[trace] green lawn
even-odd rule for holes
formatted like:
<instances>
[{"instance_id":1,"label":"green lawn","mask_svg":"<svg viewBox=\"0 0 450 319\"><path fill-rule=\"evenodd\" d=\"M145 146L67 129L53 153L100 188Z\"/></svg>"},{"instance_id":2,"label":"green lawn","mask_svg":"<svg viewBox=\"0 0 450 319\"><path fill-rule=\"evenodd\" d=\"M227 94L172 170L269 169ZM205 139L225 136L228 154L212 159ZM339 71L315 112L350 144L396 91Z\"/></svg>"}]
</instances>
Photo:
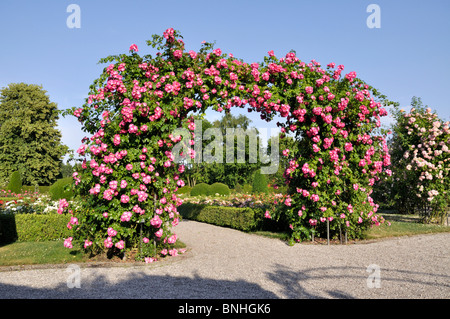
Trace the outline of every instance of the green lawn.
<instances>
[{"instance_id":1,"label":"green lawn","mask_svg":"<svg viewBox=\"0 0 450 319\"><path fill-rule=\"evenodd\" d=\"M47 264L79 262L85 261L86 259L85 255L80 250L64 248L62 241L49 241L45 242L17 242L0 247L0 266L24 265L41 264Z\"/></svg>"},{"instance_id":2,"label":"green lawn","mask_svg":"<svg viewBox=\"0 0 450 319\"><path fill-rule=\"evenodd\" d=\"M4 246L0 246L0 266L34 265L43 264L61 264L79 262L85 262L99 260L105 261L107 260L105 256L103 256L99 259L92 259L80 249L74 248L70 249L63 247L63 241L47 241L43 242L16 242ZM186 248L186 245L182 241L178 240L174 246L176 249Z\"/></svg>"},{"instance_id":3,"label":"green lawn","mask_svg":"<svg viewBox=\"0 0 450 319\"><path fill-rule=\"evenodd\" d=\"M391 223L390 227L386 224L378 227L374 227L367 232L367 239L377 239L391 237L407 236L423 234L439 233L446 232L450 232L450 226L442 226L434 224L423 224L418 222L419 218L415 215L386 214L381 214L385 219Z\"/></svg>"}]
</instances>

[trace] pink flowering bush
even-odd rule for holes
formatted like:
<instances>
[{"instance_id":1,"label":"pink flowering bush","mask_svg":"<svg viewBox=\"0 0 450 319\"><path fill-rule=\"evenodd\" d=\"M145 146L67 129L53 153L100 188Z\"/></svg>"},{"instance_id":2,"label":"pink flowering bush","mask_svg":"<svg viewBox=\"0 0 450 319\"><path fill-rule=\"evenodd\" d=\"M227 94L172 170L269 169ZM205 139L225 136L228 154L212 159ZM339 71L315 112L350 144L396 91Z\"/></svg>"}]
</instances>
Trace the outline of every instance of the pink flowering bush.
<instances>
[{"instance_id":1,"label":"pink flowering bush","mask_svg":"<svg viewBox=\"0 0 450 319\"><path fill-rule=\"evenodd\" d=\"M64 209L78 218L73 238L82 241L88 249L121 251L126 248L140 246L140 230L148 240L142 244L148 245L155 243L159 255L177 255L172 246L177 238L171 231L179 222L177 188L184 186L183 168L174 161L175 155L181 155L188 161L196 156L193 147L179 154L172 153L174 146L186 137L174 135L176 128L184 127L190 131L189 141L194 139L195 124L191 114L212 108L220 112L227 112L233 107L248 107L249 111L259 112L264 120L271 121L276 114L285 119L279 124L284 134L291 133L297 142L294 148L283 152L289 164L284 173L290 194L272 210L265 213L267 217L284 221L292 228L292 240L307 239L324 219L332 220L332 230L346 227L351 237L359 236L366 227L383 222L376 214L377 206L370 197L372 186L390 163L385 135L380 129L380 118L387 114L382 103L388 103L373 88L356 78L356 72L343 74L344 66L331 63L325 69L314 60L309 63L302 62L292 51L279 59L272 50L262 63L247 63L205 42L199 51L186 50L181 36L174 29L167 29L162 36L155 35L148 44L157 49L156 55L139 55L137 46L133 44L128 53L105 58L100 61L109 64L91 87L91 92L84 107L71 110L90 137L84 139L78 151L79 155L85 156L81 171L74 173L75 193L83 199L83 207L76 210ZM107 231L111 228L115 231L113 236Z\"/></svg>"},{"instance_id":2,"label":"pink flowering bush","mask_svg":"<svg viewBox=\"0 0 450 319\"><path fill-rule=\"evenodd\" d=\"M389 175L390 156L386 141L387 132L381 129L380 117L388 115L383 105L391 104L374 89L360 80L356 79L356 73L352 72L342 78L343 66L330 63L325 70L316 60L306 64L299 61L292 53L277 61L271 56L272 63L281 63L283 72L276 78L283 82L279 77L286 80L287 85L276 91L276 102L266 103L264 108L260 108L264 116L269 118L275 109L286 118L286 123L279 123L283 132L294 134L297 142L293 149L282 153L289 158L289 165L285 171L285 176L289 189L289 198L285 200L284 206L272 215L289 221L293 241L308 238L314 233L324 234L327 219L333 236L344 231L352 238L362 237L365 229L384 222L383 217L377 214L378 206L371 197L373 186L382 176ZM295 81L290 85L289 79Z\"/></svg>"},{"instance_id":3,"label":"pink flowering bush","mask_svg":"<svg viewBox=\"0 0 450 319\"><path fill-rule=\"evenodd\" d=\"M424 222L436 221L441 222L450 202L449 192L450 186L450 136L449 121L445 122L427 107L423 107L420 100L413 99L413 106L408 113L402 110L396 113L397 122L394 128L393 139L391 149L392 155L395 160L392 168L393 172L392 178L387 181L392 187L392 195L398 204L397 208L405 213L420 213Z\"/></svg>"}]
</instances>

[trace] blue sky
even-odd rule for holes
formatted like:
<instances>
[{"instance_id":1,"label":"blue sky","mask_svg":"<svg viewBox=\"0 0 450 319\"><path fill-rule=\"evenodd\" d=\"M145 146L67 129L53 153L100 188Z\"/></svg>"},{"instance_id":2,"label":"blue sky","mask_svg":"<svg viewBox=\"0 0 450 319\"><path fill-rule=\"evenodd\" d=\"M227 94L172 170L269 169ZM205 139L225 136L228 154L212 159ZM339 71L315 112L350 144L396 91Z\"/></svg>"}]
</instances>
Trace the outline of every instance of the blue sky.
<instances>
[{"instance_id":1,"label":"blue sky","mask_svg":"<svg viewBox=\"0 0 450 319\"><path fill-rule=\"evenodd\" d=\"M450 104L448 98L450 87L450 0L411 1L345 0L245 1L194 1L160 1L48 0L42 1L0 0L1 49L0 54L0 88L19 82L42 85L50 97L62 109L83 105L91 84L100 74L104 66L97 64L99 59L112 54L127 53L130 45L135 42L142 54L155 52L144 43L154 34L161 34L169 27L179 30L183 36L188 50L199 50L202 41L215 42L217 47L249 62L261 62L270 49L280 58L293 48L301 60L308 62L313 58L325 65L332 62L346 66L344 72L356 71L358 76L387 96L390 100L398 102L407 110L413 96L421 97L423 102L437 112L441 118L450 119ZM75 118L61 118L58 125L63 135L63 143L76 150L84 134ZM370 14L365 10L369 4L377 4L381 10L381 27L370 29L365 22ZM66 9L72 2L81 8L81 28L68 28L66 21L70 14ZM252 112L250 116L255 127L276 127L273 123L265 124ZM218 116L208 112L210 120Z\"/></svg>"}]
</instances>

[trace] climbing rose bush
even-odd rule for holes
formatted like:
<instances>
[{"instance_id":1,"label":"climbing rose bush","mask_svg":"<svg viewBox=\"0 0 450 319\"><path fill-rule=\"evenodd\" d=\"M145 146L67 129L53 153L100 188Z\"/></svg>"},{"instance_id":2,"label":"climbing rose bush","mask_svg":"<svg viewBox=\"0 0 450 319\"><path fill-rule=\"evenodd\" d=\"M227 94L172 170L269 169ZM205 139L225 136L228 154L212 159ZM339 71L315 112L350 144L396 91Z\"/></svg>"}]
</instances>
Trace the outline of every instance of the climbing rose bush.
<instances>
[{"instance_id":1,"label":"climbing rose bush","mask_svg":"<svg viewBox=\"0 0 450 319\"><path fill-rule=\"evenodd\" d=\"M263 112L268 113L274 110L279 110L280 115L286 118L286 123L278 123L283 133L293 133L297 142L294 149L283 151L283 155L289 158L289 166L284 173L289 189L289 197L285 200L284 205L274 213L274 217L284 219L292 230L292 240L303 240L315 233L324 234L329 223L332 236L346 232L350 238L362 237L365 229L374 225L379 225L385 221L377 212L379 207L371 197L373 184L381 177L392 173L388 168L390 164L390 156L386 141L387 132L381 128L381 117L386 116L387 112L384 106L392 103L367 84L356 78L356 72L351 72L342 77L343 66L330 63L324 70L316 60L306 64L300 61L291 53L282 58L281 90L277 90L277 103L268 103ZM286 91L285 87L292 88Z\"/></svg>"},{"instance_id":2,"label":"climbing rose bush","mask_svg":"<svg viewBox=\"0 0 450 319\"><path fill-rule=\"evenodd\" d=\"M397 160L393 166L393 174L391 182L394 186L395 194L399 202L409 203L410 213L415 212L420 214L424 222L439 221L446 214L446 210L450 202L449 194L450 184L450 148L450 136L449 121L445 122L434 112L429 108L418 106L407 112L401 110L396 116L397 122L394 128L394 136L391 149L394 156Z\"/></svg>"},{"instance_id":3,"label":"climbing rose bush","mask_svg":"<svg viewBox=\"0 0 450 319\"><path fill-rule=\"evenodd\" d=\"M66 211L76 217L72 227L75 239L82 240L85 248L97 251L106 249L113 253L119 253L125 249L145 246L143 258L174 252L173 245L177 238L171 229L179 223L177 188L184 186L183 175L184 165L175 162L175 155L190 161L196 155L194 150L195 126L193 114L202 113L208 108L227 113L232 107L247 107L249 111L259 112L263 120L272 121L276 115L284 119L278 123L284 134L291 134L297 141L295 148L282 152L290 160L285 175L289 191L285 200L266 213L266 217L281 220L292 229L292 240L301 240L309 237L325 219L332 221L331 229L346 228L351 236L358 236L368 226L382 222L376 214L377 206L371 199L371 185L385 172L390 160L384 134L380 129L380 117L388 114L382 104L386 104L385 97L356 77L356 72L343 73L344 67L330 62L325 69L316 61L302 62L293 51L280 58L271 50L261 63L247 63L205 42L198 52L186 49L181 36L174 29L167 29L162 36L156 35L147 44L157 49L156 55L138 55L140 49L134 44L130 46L129 53L111 56L100 61L109 65L91 87L91 91L85 105L69 112L78 118L83 128L90 136L85 138L77 152L85 157L80 170L73 174L76 194L83 199L83 207L74 210L62 200L59 212ZM178 154L173 154L174 146L182 142L191 146ZM189 137L173 134L181 126L190 131ZM147 240L141 242L141 232Z\"/></svg>"}]
</instances>

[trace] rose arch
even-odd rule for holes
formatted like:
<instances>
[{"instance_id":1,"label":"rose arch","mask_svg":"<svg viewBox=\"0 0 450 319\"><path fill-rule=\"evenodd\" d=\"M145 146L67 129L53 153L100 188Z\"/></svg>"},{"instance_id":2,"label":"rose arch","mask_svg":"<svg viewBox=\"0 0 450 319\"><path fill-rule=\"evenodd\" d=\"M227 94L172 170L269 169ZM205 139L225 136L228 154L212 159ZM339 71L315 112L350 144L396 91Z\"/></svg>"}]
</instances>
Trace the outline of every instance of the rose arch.
<instances>
[{"instance_id":1,"label":"rose arch","mask_svg":"<svg viewBox=\"0 0 450 319\"><path fill-rule=\"evenodd\" d=\"M72 247L72 240L82 242L85 249L118 253L129 247L144 246L142 258L153 258L161 254L176 254L174 247L177 237L171 229L179 223L177 188L184 186L183 177L184 166L175 162L174 146L182 138L173 134L177 128L184 127L190 130L193 142L195 125L192 114L212 108L220 112L227 112L233 107L246 107L260 113L262 120L271 121L276 115L285 120L277 123L283 134L291 134L296 142L294 148L282 152L288 159L285 175L288 191L282 202L266 213L266 217L282 221L290 226L292 241L307 239L328 221L332 231L345 229L351 237L359 237L364 229L383 221L377 214L377 206L371 198L372 186L383 174L389 174L390 159L386 143L386 135L380 126L380 118L387 114L384 107L388 101L373 88L356 77L356 72L343 73L344 67L330 62L325 68L314 60L308 63L302 62L292 51L279 59L271 50L261 63L247 63L207 43L197 52L186 50L181 36L172 29L167 29L162 36L155 35L147 44L157 48L157 55L139 55L137 45L131 45L128 53L101 59L108 65L91 87L91 92L84 106L69 111L80 120L84 131L91 136L85 138L77 152L85 158L79 171L74 174L74 190L81 200L74 206L62 199L58 212L73 215L68 227L73 229L73 236L65 240L66 247ZM195 155L192 147L184 156L192 159Z\"/></svg>"}]
</instances>

